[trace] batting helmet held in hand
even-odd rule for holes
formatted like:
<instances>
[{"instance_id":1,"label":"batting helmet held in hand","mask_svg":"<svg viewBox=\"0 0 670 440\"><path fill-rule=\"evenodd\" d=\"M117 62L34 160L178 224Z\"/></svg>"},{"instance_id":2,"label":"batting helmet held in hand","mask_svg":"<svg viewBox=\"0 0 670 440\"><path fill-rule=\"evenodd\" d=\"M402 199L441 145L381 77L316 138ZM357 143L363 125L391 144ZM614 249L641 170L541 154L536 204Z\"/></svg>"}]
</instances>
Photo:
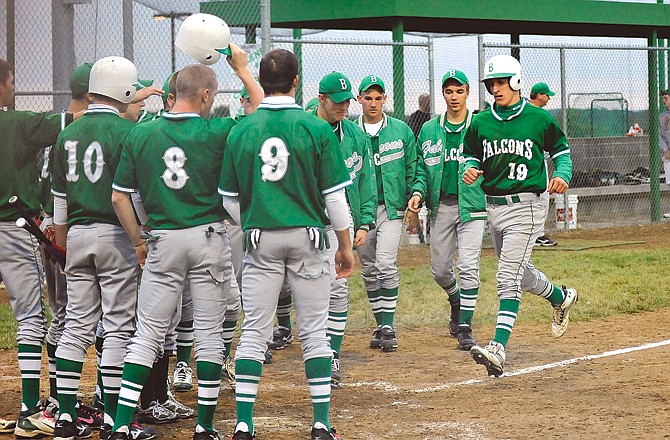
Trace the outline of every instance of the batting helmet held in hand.
<instances>
[{"instance_id":1,"label":"batting helmet held in hand","mask_svg":"<svg viewBox=\"0 0 670 440\"><path fill-rule=\"evenodd\" d=\"M129 60L125 58L116 56L109 56L101 59L95 62L91 69L89 83L89 93L93 93L111 98L124 104L130 103L134 98L138 88L144 87L138 81L137 70L134 64Z\"/></svg>"},{"instance_id":2,"label":"batting helmet held in hand","mask_svg":"<svg viewBox=\"0 0 670 440\"><path fill-rule=\"evenodd\" d=\"M485 65L483 81L500 78L509 78L509 84L511 89L517 91L521 89L522 85L522 78L521 65L517 59L508 55L496 55L488 60Z\"/></svg>"},{"instance_id":3,"label":"batting helmet held in hand","mask_svg":"<svg viewBox=\"0 0 670 440\"><path fill-rule=\"evenodd\" d=\"M222 54L229 55L231 54L229 46L230 38L230 31L228 25L220 18L211 14L197 13L186 18L179 29L175 42L175 44L178 48L201 64L210 65L214 64L220 60Z\"/></svg>"}]
</instances>

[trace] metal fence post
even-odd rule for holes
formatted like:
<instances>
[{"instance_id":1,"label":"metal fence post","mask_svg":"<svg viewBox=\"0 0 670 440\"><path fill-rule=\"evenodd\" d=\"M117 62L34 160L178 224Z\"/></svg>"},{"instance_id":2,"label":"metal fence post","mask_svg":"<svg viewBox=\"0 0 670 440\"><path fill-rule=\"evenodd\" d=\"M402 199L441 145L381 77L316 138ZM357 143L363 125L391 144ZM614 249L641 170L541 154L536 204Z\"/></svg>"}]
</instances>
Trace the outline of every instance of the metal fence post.
<instances>
[{"instance_id":1,"label":"metal fence post","mask_svg":"<svg viewBox=\"0 0 670 440\"><path fill-rule=\"evenodd\" d=\"M15 0L7 0L6 6L7 12L7 26L6 33L7 55L7 61L14 69L16 72L15 45ZM14 97L8 105L8 109L13 110L15 107L15 99Z\"/></svg>"},{"instance_id":2,"label":"metal fence post","mask_svg":"<svg viewBox=\"0 0 670 440\"><path fill-rule=\"evenodd\" d=\"M649 150L650 192L650 218L651 222L659 222L661 217L660 200L660 164L659 135L658 80L658 73L657 50L657 32L654 31L649 39L648 64L648 86L650 127Z\"/></svg>"},{"instance_id":3,"label":"metal fence post","mask_svg":"<svg viewBox=\"0 0 670 440\"><path fill-rule=\"evenodd\" d=\"M432 35L427 35L428 53L429 75L429 87L431 100L430 101L430 114L435 116L435 101L434 92L435 88L434 57L434 39Z\"/></svg>"},{"instance_id":4,"label":"metal fence post","mask_svg":"<svg viewBox=\"0 0 670 440\"><path fill-rule=\"evenodd\" d=\"M477 37L478 57L478 78L482 74L485 61L485 50L483 46L483 35L479 34ZM484 84L478 81L478 92L479 106L479 110L483 110L485 107L485 91Z\"/></svg>"},{"instance_id":5,"label":"metal fence post","mask_svg":"<svg viewBox=\"0 0 670 440\"><path fill-rule=\"evenodd\" d=\"M293 50L296 57L298 61L298 73L299 79L295 94L295 100L299 105L303 105L303 68L302 43L298 41L293 42ZM301 40L302 38L302 29L293 29L293 36L294 40Z\"/></svg>"},{"instance_id":6,"label":"metal fence post","mask_svg":"<svg viewBox=\"0 0 670 440\"><path fill-rule=\"evenodd\" d=\"M52 68L53 72L52 81L53 90L58 91L64 91L69 90L69 77L75 66L74 39L74 5L70 4L66 4L61 0L52 0ZM57 111L65 109L69 106L70 98L66 95L54 95L53 100L53 109Z\"/></svg>"},{"instance_id":7,"label":"metal fence post","mask_svg":"<svg viewBox=\"0 0 670 440\"><path fill-rule=\"evenodd\" d=\"M134 54L133 39L134 35L133 12L133 0L123 0L123 5L122 9L123 13L122 23L123 29L123 51L124 57L134 62Z\"/></svg>"},{"instance_id":8,"label":"metal fence post","mask_svg":"<svg viewBox=\"0 0 670 440\"><path fill-rule=\"evenodd\" d=\"M394 45L392 49L393 55L393 94L394 110L393 114L395 118L405 121L405 78L404 71L405 67L404 58L404 46L400 45ZM398 21L393 25L392 38L394 42L403 42L404 30L404 24L402 21Z\"/></svg>"},{"instance_id":9,"label":"metal fence post","mask_svg":"<svg viewBox=\"0 0 670 440\"><path fill-rule=\"evenodd\" d=\"M270 51L272 46L271 35L271 0L260 0L261 30L261 45L262 53L264 54Z\"/></svg>"}]
</instances>

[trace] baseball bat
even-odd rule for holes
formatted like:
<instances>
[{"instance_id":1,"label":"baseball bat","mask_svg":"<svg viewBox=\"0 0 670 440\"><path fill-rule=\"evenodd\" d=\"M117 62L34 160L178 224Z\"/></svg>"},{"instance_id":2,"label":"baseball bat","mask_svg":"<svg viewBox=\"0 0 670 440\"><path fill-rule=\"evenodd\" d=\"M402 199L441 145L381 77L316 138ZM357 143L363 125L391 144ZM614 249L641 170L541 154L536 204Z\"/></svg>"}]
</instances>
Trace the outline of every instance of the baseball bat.
<instances>
[{"instance_id":1,"label":"baseball bat","mask_svg":"<svg viewBox=\"0 0 670 440\"><path fill-rule=\"evenodd\" d=\"M46 245L54 257L64 270L65 267L66 257L66 251L56 244L49 240L43 232L39 228L35 230L25 218L19 218L16 222L16 226L24 229L30 233L38 239L42 243Z\"/></svg>"},{"instance_id":2,"label":"baseball bat","mask_svg":"<svg viewBox=\"0 0 670 440\"><path fill-rule=\"evenodd\" d=\"M15 205L21 216L16 222L17 227L23 228L37 238L41 242L45 244L49 249L63 269L65 268L65 257L66 253L64 249L54 243L47 237L36 223L33 217L26 211L25 207L17 195L15 195L9 198L9 204Z\"/></svg>"}]
</instances>

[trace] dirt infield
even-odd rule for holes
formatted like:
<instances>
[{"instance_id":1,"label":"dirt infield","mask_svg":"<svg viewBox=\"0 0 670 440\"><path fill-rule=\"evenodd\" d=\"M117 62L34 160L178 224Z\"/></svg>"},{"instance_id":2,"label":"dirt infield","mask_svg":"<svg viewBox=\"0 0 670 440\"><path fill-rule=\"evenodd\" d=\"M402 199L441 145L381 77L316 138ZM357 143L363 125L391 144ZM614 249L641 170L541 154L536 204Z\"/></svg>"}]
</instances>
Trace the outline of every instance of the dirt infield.
<instances>
[{"instance_id":1,"label":"dirt infield","mask_svg":"<svg viewBox=\"0 0 670 440\"><path fill-rule=\"evenodd\" d=\"M344 439L425 439L526 439L669 438L667 423L670 418L670 385L667 362L670 357L670 308L653 312L624 315L594 321L573 323L565 336L557 340L551 339L549 323L517 325L509 346L505 378L487 378L483 368L475 364L467 353L457 350L455 339L448 336L447 329L399 329L399 352L387 354L368 348L369 332L348 332L344 340L342 355L343 385L332 393L332 423ZM255 415L258 440L309 439L311 406L298 342L275 354L274 362L264 368ZM20 401L20 381L15 350L0 352L0 416L14 416ZM670 224L638 228L634 230L587 231L583 237L615 237L620 240L648 238L647 245L669 248ZM221 391L215 424L223 435L230 436L234 422L234 393L228 389ZM156 428L162 438L191 439L194 420ZM83 378L82 392L88 397L94 388L94 358L90 355ZM196 406L196 391L178 394L179 400L191 406ZM475 336L482 340L493 333L493 325L476 329ZM408 252L402 258L419 263L421 255ZM44 371L43 392L49 386Z\"/></svg>"}]
</instances>

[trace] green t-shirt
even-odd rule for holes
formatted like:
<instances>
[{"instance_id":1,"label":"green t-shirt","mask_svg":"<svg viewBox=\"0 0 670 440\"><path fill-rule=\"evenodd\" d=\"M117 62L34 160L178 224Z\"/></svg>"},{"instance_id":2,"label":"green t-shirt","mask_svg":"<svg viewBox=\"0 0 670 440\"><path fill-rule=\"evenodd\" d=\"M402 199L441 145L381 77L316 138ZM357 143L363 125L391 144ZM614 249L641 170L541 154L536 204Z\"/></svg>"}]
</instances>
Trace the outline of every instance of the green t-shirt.
<instances>
[{"instance_id":1,"label":"green t-shirt","mask_svg":"<svg viewBox=\"0 0 670 440\"><path fill-rule=\"evenodd\" d=\"M323 227L329 223L325 210L325 196L352 183L339 147L339 143L330 126L326 121L307 113L290 99L278 98L266 99L253 114L249 115L234 128L229 138L220 178L219 191L223 196L239 197L242 226L244 230L255 228L272 229L315 226Z\"/></svg>"},{"instance_id":2,"label":"green t-shirt","mask_svg":"<svg viewBox=\"0 0 670 440\"><path fill-rule=\"evenodd\" d=\"M61 129L61 114L37 113L24 111L0 110L0 153L3 157L0 161L0 175L2 179L0 186L0 221L14 221L21 216L15 206L9 203L9 199L16 194L30 213L37 215L40 211L38 158L42 149L48 146L53 145Z\"/></svg>"},{"instance_id":3,"label":"green t-shirt","mask_svg":"<svg viewBox=\"0 0 670 440\"><path fill-rule=\"evenodd\" d=\"M481 187L487 195L504 195L525 192L544 192L547 188L547 172L544 160L544 151L548 152L553 160L561 156L569 157L570 151L566 137L552 116L544 110L528 104L527 100L523 99L513 106L502 109L496 105L476 115L465 136L463 154L466 161L466 166L471 165L484 171Z\"/></svg>"},{"instance_id":4,"label":"green t-shirt","mask_svg":"<svg viewBox=\"0 0 670 440\"><path fill-rule=\"evenodd\" d=\"M163 113L161 118L136 126L126 140L113 186L115 190L130 193L137 191L141 194L144 207L149 219L147 226L152 229L184 229L222 220L229 217L223 208L221 198L216 192L226 140L236 121L230 118L203 119L195 113Z\"/></svg>"},{"instance_id":5,"label":"green t-shirt","mask_svg":"<svg viewBox=\"0 0 670 440\"><path fill-rule=\"evenodd\" d=\"M54 148L54 162L52 170L52 192L56 197L67 197L68 225L99 223L120 224L111 202L112 182L118 165L123 143L135 124L119 116L118 110L108 105L91 105L77 122L66 127L59 136Z\"/></svg>"}]
</instances>

